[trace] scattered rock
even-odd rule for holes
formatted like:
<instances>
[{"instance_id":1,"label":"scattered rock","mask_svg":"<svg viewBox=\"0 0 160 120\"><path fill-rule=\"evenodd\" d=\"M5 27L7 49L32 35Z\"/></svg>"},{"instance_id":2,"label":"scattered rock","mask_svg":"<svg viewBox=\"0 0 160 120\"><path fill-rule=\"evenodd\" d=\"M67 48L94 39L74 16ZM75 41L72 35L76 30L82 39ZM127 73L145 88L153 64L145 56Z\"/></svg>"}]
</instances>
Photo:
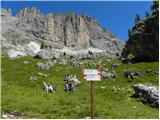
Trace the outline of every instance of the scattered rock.
<instances>
[{"instance_id":1,"label":"scattered rock","mask_svg":"<svg viewBox=\"0 0 160 120\"><path fill-rule=\"evenodd\" d=\"M31 80L37 80L39 79L33 76L32 76L28 79Z\"/></svg>"},{"instance_id":2,"label":"scattered rock","mask_svg":"<svg viewBox=\"0 0 160 120\"><path fill-rule=\"evenodd\" d=\"M153 72L153 70L149 69L144 72L149 73Z\"/></svg>"},{"instance_id":3,"label":"scattered rock","mask_svg":"<svg viewBox=\"0 0 160 120\"><path fill-rule=\"evenodd\" d=\"M153 73L158 75L159 73L159 71L156 71Z\"/></svg>"},{"instance_id":4,"label":"scattered rock","mask_svg":"<svg viewBox=\"0 0 160 120\"><path fill-rule=\"evenodd\" d=\"M7 118L8 117L7 114L2 114L2 118Z\"/></svg>"},{"instance_id":5,"label":"scattered rock","mask_svg":"<svg viewBox=\"0 0 160 120\"><path fill-rule=\"evenodd\" d=\"M136 106L131 106L135 109L136 109Z\"/></svg>"},{"instance_id":6,"label":"scattered rock","mask_svg":"<svg viewBox=\"0 0 160 120\"><path fill-rule=\"evenodd\" d=\"M117 78L117 73L115 71L109 72L102 71L102 76L105 78Z\"/></svg>"},{"instance_id":7,"label":"scattered rock","mask_svg":"<svg viewBox=\"0 0 160 120\"><path fill-rule=\"evenodd\" d=\"M29 64L31 62L27 61L22 62L25 64Z\"/></svg>"},{"instance_id":8,"label":"scattered rock","mask_svg":"<svg viewBox=\"0 0 160 120\"><path fill-rule=\"evenodd\" d=\"M81 66L80 65L77 60L76 58L73 58L71 62L72 66L77 67Z\"/></svg>"},{"instance_id":9,"label":"scattered rock","mask_svg":"<svg viewBox=\"0 0 160 120\"><path fill-rule=\"evenodd\" d=\"M128 101L132 98L127 98L127 102Z\"/></svg>"},{"instance_id":10,"label":"scattered rock","mask_svg":"<svg viewBox=\"0 0 160 120\"><path fill-rule=\"evenodd\" d=\"M118 64L113 64L112 66L114 70L118 68L120 65Z\"/></svg>"},{"instance_id":11,"label":"scattered rock","mask_svg":"<svg viewBox=\"0 0 160 120\"><path fill-rule=\"evenodd\" d=\"M36 73L40 76L47 77L49 75L41 73L39 72L40 73Z\"/></svg>"},{"instance_id":12,"label":"scattered rock","mask_svg":"<svg viewBox=\"0 0 160 120\"><path fill-rule=\"evenodd\" d=\"M133 78L131 79L136 78L137 78L141 76L143 74L141 72L137 71L125 71L124 74L125 78Z\"/></svg>"},{"instance_id":13,"label":"scattered rock","mask_svg":"<svg viewBox=\"0 0 160 120\"><path fill-rule=\"evenodd\" d=\"M48 75L46 74L44 74L44 77L48 77Z\"/></svg>"},{"instance_id":14,"label":"scattered rock","mask_svg":"<svg viewBox=\"0 0 160 120\"><path fill-rule=\"evenodd\" d=\"M135 84L137 85L133 85L134 90L135 92L134 96L136 97L140 97L144 99L141 100L148 102L146 103L149 103L155 107L159 107L159 88L155 86L153 86L150 84Z\"/></svg>"},{"instance_id":15,"label":"scattered rock","mask_svg":"<svg viewBox=\"0 0 160 120\"><path fill-rule=\"evenodd\" d=\"M78 109L81 107L77 106L75 107Z\"/></svg>"},{"instance_id":16,"label":"scattered rock","mask_svg":"<svg viewBox=\"0 0 160 120\"><path fill-rule=\"evenodd\" d=\"M57 62L57 60L55 60L54 59L53 64L56 64Z\"/></svg>"},{"instance_id":17,"label":"scattered rock","mask_svg":"<svg viewBox=\"0 0 160 120\"><path fill-rule=\"evenodd\" d=\"M48 60L48 61L44 63L40 62L36 63L37 66L42 69L48 69L52 67L53 65L52 61L50 60Z\"/></svg>"},{"instance_id":18,"label":"scattered rock","mask_svg":"<svg viewBox=\"0 0 160 120\"><path fill-rule=\"evenodd\" d=\"M85 117L85 119L91 119L91 117Z\"/></svg>"},{"instance_id":19,"label":"scattered rock","mask_svg":"<svg viewBox=\"0 0 160 120\"><path fill-rule=\"evenodd\" d=\"M107 87L105 86L101 86L101 89L105 89Z\"/></svg>"},{"instance_id":20,"label":"scattered rock","mask_svg":"<svg viewBox=\"0 0 160 120\"><path fill-rule=\"evenodd\" d=\"M65 64L63 65L67 64L67 60L65 59L61 59L59 63L61 64Z\"/></svg>"},{"instance_id":21,"label":"scattered rock","mask_svg":"<svg viewBox=\"0 0 160 120\"><path fill-rule=\"evenodd\" d=\"M95 59L96 58L96 54L92 54L94 53L90 54L92 53L88 54L81 54L77 57L80 57L78 58L82 60L85 59Z\"/></svg>"},{"instance_id":22,"label":"scattered rock","mask_svg":"<svg viewBox=\"0 0 160 120\"><path fill-rule=\"evenodd\" d=\"M7 119L22 119L26 117L26 114L25 113L17 112L15 109L14 111L2 113L2 118Z\"/></svg>"},{"instance_id":23,"label":"scattered rock","mask_svg":"<svg viewBox=\"0 0 160 120\"><path fill-rule=\"evenodd\" d=\"M39 76L43 76L43 73L39 73L41 72L37 73Z\"/></svg>"}]
</instances>

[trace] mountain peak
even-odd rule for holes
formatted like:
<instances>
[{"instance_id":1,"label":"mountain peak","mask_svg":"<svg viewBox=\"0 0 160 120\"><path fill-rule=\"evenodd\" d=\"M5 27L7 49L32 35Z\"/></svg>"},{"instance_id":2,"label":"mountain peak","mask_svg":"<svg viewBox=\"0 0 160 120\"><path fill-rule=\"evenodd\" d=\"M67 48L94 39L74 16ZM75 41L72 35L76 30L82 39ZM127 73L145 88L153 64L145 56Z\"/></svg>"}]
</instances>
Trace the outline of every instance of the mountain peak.
<instances>
[{"instance_id":1,"label":"mountain peak","mask_svg":"<svg viewBox=\"0 0 160 120\"><path fill-rule=\"evenodd\" d=\"M39 10L35 7L29 8L27 7L19 11L16 15L19 19L20 18L27 15L32 14L32 15L37 14L41 14L40 11L41 10Z\"/></svg>"}]
</instances>

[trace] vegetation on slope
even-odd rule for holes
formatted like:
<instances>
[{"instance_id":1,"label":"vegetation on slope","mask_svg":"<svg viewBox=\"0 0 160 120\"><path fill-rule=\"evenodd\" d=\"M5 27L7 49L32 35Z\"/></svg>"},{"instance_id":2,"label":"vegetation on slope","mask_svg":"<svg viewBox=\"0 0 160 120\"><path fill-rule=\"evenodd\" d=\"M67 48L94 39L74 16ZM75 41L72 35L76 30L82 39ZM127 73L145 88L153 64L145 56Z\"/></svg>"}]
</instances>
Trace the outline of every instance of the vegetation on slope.
<instances>
[{"instance_id":1,"label":"vegetation on slope","mask_svg":"<svg viewBox=\"0 0 160 120\"><path fill-rule=\"evenodd\" d=\"M2 92L1 100L2 106L2 112L6 112L15 111L26 113L26 118L63 118L84 118L90 116L89 107L89 82L85 81L82 76L81 71L84 66L80 67L72 67L69 61L67 65L61 65L56 62L51 69L47 70L43 70L36 67L36 63L40 61L44 61L46 60L35 59L26 57L14 60L10 60L5 56L2 60L2 80L1 84ZM153 71L158 71L158 62L146 63L141 63L129 65L127 64L123 64L118 61L113 61L109 62L104 58L93 60L80 60L81 63L90 63L101 62L101 69L104 64L108 64L111 68L112 63L119 63L120 67L116 71L119 77L114 80L112 79L104 79L99 82L94 82L94 113L96 118L134 118L158 118L159 113L157 108L154 108L146 104L142 104L139 99L131 98L134 92L131 86L136 83L151 83L158 86L158 76L154 72L150 73L146 73L143 71L150 69ZM68 95L65 91L65 86L63 81L65 74L76 74L78 79L82 82L81 85L76 87L76 92L70 92ZM144 72L143 76L133 80L126 79L123 74L125 69L134 70L138 70ZM42 88L43 86L43 80L51 84L57 88L56 93L45 93ZM38 75L39 72L44 73L48 75L46 78ZM38 78L38 80L29 80L29 76L34 76ZM29 61L29 64L24 64L23 61Z\"/></svg>"}]
</instances>

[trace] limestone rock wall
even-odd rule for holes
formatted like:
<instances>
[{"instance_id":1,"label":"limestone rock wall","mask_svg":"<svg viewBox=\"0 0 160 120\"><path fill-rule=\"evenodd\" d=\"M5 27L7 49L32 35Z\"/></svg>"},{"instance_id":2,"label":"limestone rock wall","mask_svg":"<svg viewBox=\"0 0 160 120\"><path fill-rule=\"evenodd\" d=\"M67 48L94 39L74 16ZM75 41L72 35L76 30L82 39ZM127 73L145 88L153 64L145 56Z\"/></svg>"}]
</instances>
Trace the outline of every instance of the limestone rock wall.
<instances>
[{"instance_id":1,"label":"limestone rock wall","mask_svg":"<svg viewBox=\"0 0 160 120\"><path fill-rule=\"evenodd\" d=\"M9 39L13 40L15 34L18 34L19 38L16 38L16 44L20 44L25 42L34 41L40 44L41 44L42 41L47 45L51 46L52 48L61 49L65 47L67 47L73 50L81 50L90 48L97 48L103 50L105 55L116 58L118 53L120 55L125 44L124 42L120 41L117 37L107 30L105 30L101 28L98 21L85 14L80 15L73 13L59 14L51 13L47 15L45 15L35 8L34 7L32 8L25 8L19 12L17 14L15 18L17 19L12 27L14 29L8 33L9 32L3 32L4 37L5 36L10 36L10 38L7 37L7 41ZM2 32L3 28L8 24L4 23L2 27ZM7 19L9 18L3 17L3 19Z\"/></svg>"}]
</instances>

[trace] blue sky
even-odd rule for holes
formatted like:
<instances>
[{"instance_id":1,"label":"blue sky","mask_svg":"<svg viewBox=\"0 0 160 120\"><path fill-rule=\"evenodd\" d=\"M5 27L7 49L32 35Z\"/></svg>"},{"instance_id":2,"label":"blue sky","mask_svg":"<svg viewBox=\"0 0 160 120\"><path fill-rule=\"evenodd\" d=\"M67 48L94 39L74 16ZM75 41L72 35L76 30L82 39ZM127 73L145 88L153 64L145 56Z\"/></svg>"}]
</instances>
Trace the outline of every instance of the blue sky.
<instances>
[{"instance_id":1,"label":"blue sky","mask_svg":"<svg viewBox=\"0 0 160 120\"><path fill-rule=\"evenodd\" d=\"M39 8L41 12L45 14L52 13L61 13L74 12L78 14L82 14L83 13L87 14L96 19L100 22L100 25L104 28L106 28L116 35L116 36L122 40L127 40L128 38L128 29L132 28L136 14L139 14L143 19L146 11L150 12L150 6L153 4L152 1L120 1L100 1L102 2L94 1L87 2L85 1L68 1L64 2L64 1L59 2L53 1L2 1L1 3L1 7L4 8L11 8L14 16L19 10L20 10L24 8L25 7L30 7L28 8L34 7L32 6Z\"/></svg>"}]
</instances>

